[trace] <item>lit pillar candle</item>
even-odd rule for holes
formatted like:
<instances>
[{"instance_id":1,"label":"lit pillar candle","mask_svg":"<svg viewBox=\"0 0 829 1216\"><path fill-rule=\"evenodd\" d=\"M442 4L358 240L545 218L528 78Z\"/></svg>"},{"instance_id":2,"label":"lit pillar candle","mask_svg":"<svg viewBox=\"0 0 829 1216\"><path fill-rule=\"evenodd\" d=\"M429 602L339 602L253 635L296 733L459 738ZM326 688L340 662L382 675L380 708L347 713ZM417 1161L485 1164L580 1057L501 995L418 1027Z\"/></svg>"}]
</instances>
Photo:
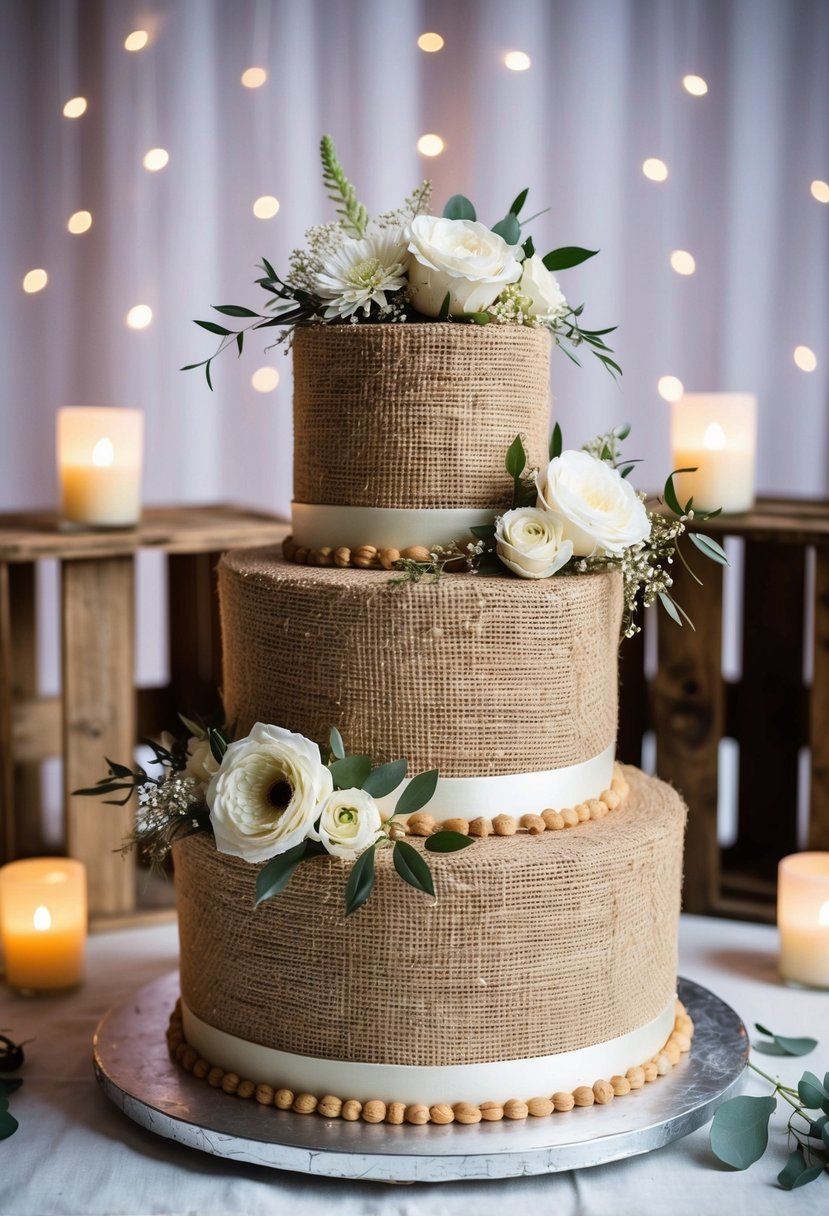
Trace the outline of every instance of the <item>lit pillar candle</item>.
<instances>
[{"instance_id":1,"label":"lit pillar candle","mask_svg":"<svg viewBox=\"0 0 829 1216\"><path fill-rule=\"evenodd\" d=\"M678 496L682 506L693 496L695 509L708 512L721 507L724 513L741 513L752 508L755 495L756 427L757 402L755 395L744 393L688 393L672 404L671 442L674 469L695 468L696 472L682 474L674 479Z\"/></svg>"},{"instance_id":2,"label":"lit pillar candle","mask_svg":"<svg viewBox=\"0 0 829 1216\"><path fill-rule=\"evenodd\" d=\"M60 490L60 523L66 528L121 528L134 526L140 518L143 433L143 414L140 410L96 407L66 407L57 413L57 459Z\"/></svg>"},{"instance_id":3,"label":"lit pillar candle","mask_svg":"<svg viewBox=\"0 0 829 1216\"><path fill-rule=\"evenodd\" d=\"M780 971L783 979L818 988L829 988L829 853L805 852L784 857L779 864L778 883L777 918L780 940Z\"/></svg>"},{"instance_id":4,"label":"lit pillar candle","mask_svg":"<svg viewBox=\"0 0 829 1216\"><path fill-rule=\"evenodd\" d=\"M83 973L87 920L86 872L82 862L61 857L14 861L0 870L0 922L7 983L17 989L27 991L49 991L73 987L80 983Z\"/></svg>"}]
</instances>

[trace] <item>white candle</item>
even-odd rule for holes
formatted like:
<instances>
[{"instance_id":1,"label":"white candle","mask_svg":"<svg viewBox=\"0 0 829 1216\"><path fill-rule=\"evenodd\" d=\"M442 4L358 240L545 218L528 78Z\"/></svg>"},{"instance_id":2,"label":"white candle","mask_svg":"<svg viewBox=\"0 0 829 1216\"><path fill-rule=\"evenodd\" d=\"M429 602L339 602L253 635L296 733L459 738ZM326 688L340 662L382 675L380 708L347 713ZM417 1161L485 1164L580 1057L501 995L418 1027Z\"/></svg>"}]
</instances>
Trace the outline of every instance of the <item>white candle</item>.
<instances>
[{"instance_id":1,"label":"white candle","mask_svg":"<svg viewBox=\"0 0 829 1216\"><path fill-rule=\"evenodd\" d=\"M721 507L724 513L738 513L748 511L754 505L756 450L756 396L744 393L688 393L673 403L671 433L673 468L695 468L697 472L681 474L674 479L678 497L683 506L692 496L696 510L711 511Z\"/></svg>"},{"instance_id":2,"label":"white candle","mask_svg":"<svg viewBox=\"0 0 829 1216\"><path fill-rule=\"evenodd\" d=\"M817 988L829 988L829 853L805 852L784 857L779 864L778 878L777 918L780 937L780 971L783 978Z\"/></svg>"},{"instance_id":3,"label":"white candle","mask_svg":"<svg viewBox=\"0 0 829 1216\"><path fill-rule=\"evenodd\" d=\"M76 986L82 980L87 923L86 870L81 862L61 857L14 861L0 870L0 921L7 982L13 987L25 991L58 990Z\"/></svg>"},{"instance_id":4,"label":"white candle","mask_svg":"<svg viewBox=\"0 0 829 1216\"><path fill-rule=\"evenodd\" d=\"M143 433L143 414L140 410L96 407L66 407L57 413L57 460L61 495L60 512L61 525L71 528L113 528L134 526L140 518Z\"/></svg>"}]
</instances>

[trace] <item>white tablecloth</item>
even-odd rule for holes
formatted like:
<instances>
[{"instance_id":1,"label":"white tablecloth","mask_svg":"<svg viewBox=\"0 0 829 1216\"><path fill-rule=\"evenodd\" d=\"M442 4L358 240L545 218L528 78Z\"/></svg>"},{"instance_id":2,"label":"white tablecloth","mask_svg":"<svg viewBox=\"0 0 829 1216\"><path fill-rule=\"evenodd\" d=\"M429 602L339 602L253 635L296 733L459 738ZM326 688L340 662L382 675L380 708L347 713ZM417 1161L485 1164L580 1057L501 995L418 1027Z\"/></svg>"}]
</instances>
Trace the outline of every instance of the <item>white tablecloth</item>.
<instances>
[{"instance_id":1,"label":"white tablecloth","mask_svg":"<svg viewBox=\"0 0 829 1216\"><path fill-rule=\"evenodd\" d=\"M451 1216L517 1216L521 1213L640 1216L704 1216L725 1211L730 1216L754 1216L785 1211L810 1216L829 1213L829 1174L795 1194L782 1193L774 1181L786 1158L785 1114L779 1108L772 1120L772 1147L748 1172L734 1172L719 1165L709 1150L707 1128L650 1154L580 1172L502 1181L401 1187L317 1179L224 1161L160 1138L129 1121L100 1093L91 1068L91 1034L106 1009L137 987L175 968L178 944L174 925L97 935L89 941L88 980L78 992L59 998L23 999L0 986L0 1027L17 1039L29 1038L24 1088L12 1096L11 1107L21 1126L14 1136L0 1143L0 1213L4 1216L121 1216L289 1213L294 1216L323 1212L328 1216ZM794 1083L806 1067L822 1075L829 1066L829 994L784 988L776 975L776 931L771 928L685 916L680 931L681 974L711 989L736 1009L751 1030L756 1020L781 1033L822 1037L820 1048L802 1060L761 1057L765 1069ZM751 1076L745 1092L768 1092L766 1084Z\"/></svg>"}]
</instances>

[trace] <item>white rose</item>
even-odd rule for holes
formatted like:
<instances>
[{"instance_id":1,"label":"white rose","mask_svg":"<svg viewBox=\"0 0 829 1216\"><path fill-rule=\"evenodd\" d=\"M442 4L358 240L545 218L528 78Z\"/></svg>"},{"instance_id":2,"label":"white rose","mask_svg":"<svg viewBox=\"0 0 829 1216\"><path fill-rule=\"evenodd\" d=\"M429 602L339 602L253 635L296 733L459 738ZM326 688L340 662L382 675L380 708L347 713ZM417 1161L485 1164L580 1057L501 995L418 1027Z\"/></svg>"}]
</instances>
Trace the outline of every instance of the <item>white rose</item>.
<instances>
[{"instance_id":1,"label":"white rose","mask_svg":"<svg viewBox=\"0 0 829 1216\"><path fill-rule=\"evenodd\" d=\"M410 224L408 249L414 255L409 264L409 282L412 292L412 303L417 312L437 318L447 292L450 296L449 314L453 316L485 310L498 296L505 285L516 282L521 276L520 246L511 246L480 222L419 215Z\"/></svg>"},{"instance_id":2,"label":"white rose","mask_svg":"<svg viewBox=\"0 0 829 1216\"><path fill-rule=\"evenodd\" d=\"M209 741L206 737L201 739L193 736L188 740L187 749L187 762L184 771L185 775L206 786L219 769L219 763L215 758L211 749Z\"/></svg>"},{"instance_id":3,"label":"white rose","mask_svg":"<svg viewBox=\"0 0 829 1216\"><path fill-rule=\"evenodd\" d=\"M535 255L523 263L523 271L520 285L521 293L531 301L529 315L547 321L553 321L567 312L569 307L557 280L552 272L548 270L540 256Z\"/></svg>"},{"instance_id":4,"label":"white rose","mask_svg":"<svg viewBox=\"0 0 829 1216\"><path fill-rule=\"evenodd\" d=\"M552 460L539 482L538 505L554 513L561 520L564 539L572 541L574 554L578 556L617 556L630 546L647 539L650 534L650 523L643 503L631 485L610 465L583 451L568 450Z\"/></svg>"},{"instance_id":5,"label":"white rose","mask_svg":"<svg viewBox=\"0 0 829 1216\"><path fill-rule=\"evenodd\" d=\"M573 541L563 539L562 526L555 516L537 507L525 507L510 510L496 521L496 552L503 563L514 573L526 578L537 579L550 577L565 565L573 555Z\"/></svg>"},{"instance_id":6,"label":"white rose","mask_svg":"<svg viewBox=\"0 0 829 1216\"><path fill-rule=\"evenodd\" d=\"M382 823L380 811L374 799L364 791L359 789L335 790L327 798L322 806L320 820L316 835L330 854L339 857L352 857L361 852L374 842Z\"/></svg>"},{"instance_id":7,"label":"white rose","mask_svg":"<svg viewBox=\"0 0 829 1216\"><path fill-rule=\"evenodd\" d=\"M279 727L257 723L246 738L230 745L217 772L210 781L206 797L218 850L254 862L262 862L295 846L309 835L319 812L319 805L333 790L332 774L322 763L318 746L303 736Z\"/></svg>"}]
</instances>

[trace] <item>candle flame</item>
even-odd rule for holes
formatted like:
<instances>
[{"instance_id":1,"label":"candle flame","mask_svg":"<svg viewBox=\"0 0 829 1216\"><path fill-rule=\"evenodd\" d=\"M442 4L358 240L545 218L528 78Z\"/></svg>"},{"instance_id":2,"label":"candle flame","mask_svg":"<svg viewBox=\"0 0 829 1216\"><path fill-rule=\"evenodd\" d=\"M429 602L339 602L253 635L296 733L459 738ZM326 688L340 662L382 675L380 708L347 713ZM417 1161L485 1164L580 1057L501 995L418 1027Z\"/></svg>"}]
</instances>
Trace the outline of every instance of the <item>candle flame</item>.
<instances>
[{"instance_id":1,"label":"candle flame","mask_svg":"<svg viewBox=\"0 0 829 1216\"><path fill-rule=\"evenodd\" d=\"M111 466L114 462L114 449L111 440L107 437L102 437L95 445L92 455L92 463L97 467L106 467Z\"/></svg>"},{"instance_id":2,"label":"candle flame","mask_svg":"<svg viewBox=\"0 0 829 1216\"><path fill-rule=\"evenodd\" d=\"M50 929L52 922L51 914L46 906L41 905L36 908L34 913L33 920L34 928L41 931Z\"/></svg>"},{"instance_id":3,"label":"candle flame","mask_svg":"<svg viewBox=\"0 0 829 1216\"><path fill-rule=\"evenodd\" d=\"M821 926L829 926L829 899L822 904L822 905L819 911L818 918L818 924Z\"/></svg>"},{"instance_id":4,"label":"candle flame","mask_svg":"<svg viewBox=\"0 0 829 1216\"><path fill-rule=\"evenodd\" d=\"M721 425L716 422L712 422L705 430L703 438L703 445L708 450L721 450L725 447L726 441L725 433Z\"/></svg>"}]
</instances>

